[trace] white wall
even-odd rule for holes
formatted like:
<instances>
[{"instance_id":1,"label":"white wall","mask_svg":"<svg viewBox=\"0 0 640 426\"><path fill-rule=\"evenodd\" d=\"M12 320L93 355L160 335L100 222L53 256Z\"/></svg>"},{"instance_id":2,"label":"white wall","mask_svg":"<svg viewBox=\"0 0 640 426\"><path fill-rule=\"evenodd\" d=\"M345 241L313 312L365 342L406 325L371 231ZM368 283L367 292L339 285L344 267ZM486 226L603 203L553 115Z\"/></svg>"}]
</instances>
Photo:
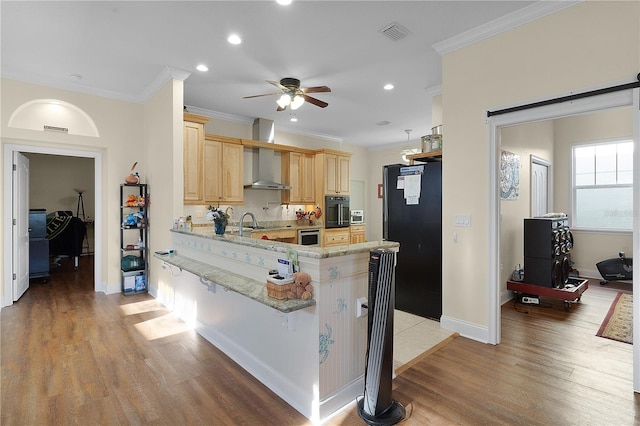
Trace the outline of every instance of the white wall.
<instances>
[{"instance_id":1,"label":"white wall","mask_svg":"<svg viewBox=\"0 0 640 426\"><path fill-rule=\"evenodd\" d=\"M500 262L503 268L500 272L500 291L504 299L506 291L506 282L510 277L513 270L517 264L524 265L524 258L523 219L531 216L530 212L531 186L530 178L531 172L530 168L531 156L536 156L552 163L554 162L553 153L554 146L553 133L553 122L547 121L508 127L501 130L501 150L508 151L520 156L520 171L519 175L520 183L518 200L501 200L500 205Z\"/></svg>"},{"instance_id":2,"label":"white wall","mask_svg":"<svg viewBox=\"0 0 640 426\"><path fill-rule=\"evenodd\" d=\"M554 165L555 186L554 197L554 203L558 211L570 213L570 195L571 149L573 144L612 140L632 137L632 116L631 108L623 108L615 110L571 117L555 120L554 126L555 152L556 161ZM624 251L628 257L632 257L632 232L622 233L598 233L573 230L574 248L571 259L575 262L575 267L582 276L601 278L595 265L598 261L617 256L619 251Z\"/></svg>"},{"instance_id":3,"label":"white wall","mask_svg":"<svg viewBox=\"0 0 640 426\"><path fill-rule=\"evenodd\" d=\"M509 106L634 80L640 68L640 4L636 2L597 2L587 1L514 29L444 55L443 60L443 124L446 137L443 147L443 313L459 325L487 329L489 320L489 279L491 266L487 249L490 245L489 224L490 203L488 198L491 182L489 176L489 127L485 120L487 111ZM471 214L472 227L455 229L458 235L457 243L452 240L452 217L457 214Z\"/></svg>"},{"instance_id":4,"label":"white wall","mask_svg":"<svg viewBox=\"0 0 640 426\"><path fill-rule=\"evenodd\" d=\"M143 182L149 184L149 192L151 201L149 209L150 230L149 243L150 253L171 247L171 237L168 231L172 226L174 217L179 216L182 209L183 189L183 81L171 80L154 95L144 106L144 135L145 149L141 159L144 163L146 172ZM173 290L162 270L160 260L150 257L150 293L167 306L172 306Z\"/></svg>"},{"instance_id":5,"label":"white wall","mask_svg":"<svg viewBox=\"0 0 640 426\"><path fill-rule=\"evenodd\" d=\"M143 158L143 109L142 105L10 80L2 79L0 83L2 95L0 102L2 111L0 126L3 145L7 143L26 145L32 147L72 149L102 153L103 162L102 177L104 198L102 202L102 211L103 223L95 223L100 227L104 238L100 245L103 254L101 268L102 272L101 285L109 292L120 292L119 219L119 186L129 171L133 162ZM63 134L24 129L10 128L7 125L10 114L21 105L35 99L57 99L71 103L86 112L94 121L99 131L100 137L93 137ZM12 266L3 264L0 271L0 276ZM143 177L146 170L140 166ZM9 236L1 235L3 240Z\"/></svg>"}]
</instances>

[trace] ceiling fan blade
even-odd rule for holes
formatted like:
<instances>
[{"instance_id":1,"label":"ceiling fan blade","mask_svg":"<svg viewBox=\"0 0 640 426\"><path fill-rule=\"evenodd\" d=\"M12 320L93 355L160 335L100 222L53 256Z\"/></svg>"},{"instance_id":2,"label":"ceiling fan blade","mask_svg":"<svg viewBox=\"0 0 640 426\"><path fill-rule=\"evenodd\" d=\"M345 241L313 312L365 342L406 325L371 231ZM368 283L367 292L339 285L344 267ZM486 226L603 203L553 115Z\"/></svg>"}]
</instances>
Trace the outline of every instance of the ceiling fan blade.
<instances>
[{"instance_id":1,"label":"ceiling fan blade","mask_svg":"<svg viewBox=\"0 0 640 426\"><path fill-rule=\"evenodd\" d=\"M277 111L282 111L286 110L286 106L284 107L282 107L278 106L276 110Z\"/></svg>"},{"instance_id":2,"label":"ceiling fan blade","mask_svg":"<svg viewBox=\"0 0 640 426\"><path fill-rule=\"evenodd\" d=\"M307 95L303 93L301 96L308 102L322 108L324 108L329 105L325 102Z\"/></svg>"},{"instance_id":3,"label":"ceiling fan blade","mask_svg":"<svg viewBox=\"0 0 640 426\"><path fill-rule=\"evenodd\" d=\"M326 86L314 86L316 87L301 88L302 93L314 93L327 92L331 92L330 88Z\"/></svg>"},{"instance_id":4,"label":"ceiling fan blade","mask_svg":"<svg viewBox=\"0 0 640 426\"><path fill-rule=\"evenodd\" d=\"M281 95L281 93L267 93L269 94L264 94L248 96L243 97L244 99L251 98L266 96L279 95Z\"/></svg>"},{"instance_id":5,"label":"ceiling fan blade","mask_svg":"<svg viewBox=\"0 0 640 426\"><path fill-rule=\"evenodd\" d=\"M264 80L267 82L273 85L281 90L285 91L288 90L287 87L286 87L282 85L278 82L274 81Z\"/></svg>"}]
</instances>

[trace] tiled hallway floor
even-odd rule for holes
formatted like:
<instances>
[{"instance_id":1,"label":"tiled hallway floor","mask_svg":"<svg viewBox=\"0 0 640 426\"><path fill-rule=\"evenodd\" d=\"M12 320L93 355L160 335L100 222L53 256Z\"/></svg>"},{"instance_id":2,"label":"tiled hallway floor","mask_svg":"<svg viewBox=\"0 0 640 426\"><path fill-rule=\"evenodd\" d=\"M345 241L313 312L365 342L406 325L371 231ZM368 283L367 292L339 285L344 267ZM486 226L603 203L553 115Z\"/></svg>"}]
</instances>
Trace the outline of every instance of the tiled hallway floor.
<instances>
[{"instance_id":1,"label":"tiled hallway floor","mask_svg":"<svg viewBox=\"0 0 640 426\"><path fill-rule=\"evenodd\" d=\"M404 311L394 310L394 367L397 368L407 363L455 333L441 328L439 322L411 314Z\"/></svg>"}]
</instances>

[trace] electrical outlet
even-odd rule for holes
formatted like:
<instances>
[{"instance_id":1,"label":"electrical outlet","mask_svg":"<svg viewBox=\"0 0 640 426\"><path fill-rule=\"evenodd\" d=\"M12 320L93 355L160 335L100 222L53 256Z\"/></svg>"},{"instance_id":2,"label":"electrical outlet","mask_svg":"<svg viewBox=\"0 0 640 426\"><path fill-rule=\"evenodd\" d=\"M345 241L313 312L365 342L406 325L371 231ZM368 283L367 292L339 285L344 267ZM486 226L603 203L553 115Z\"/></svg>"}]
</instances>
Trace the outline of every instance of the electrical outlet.
<instances>
[{"instance_id":1,"label":"electrical outlet","mask_svg":"<svg viewBox=\"0 0 640 426\"><path fill-rule=\"evenodd\" d=\"M368 303L367 298L361 297L356 300L356 316L357 318L364 317L368 315Z\"/></svg>"}]
</instances>

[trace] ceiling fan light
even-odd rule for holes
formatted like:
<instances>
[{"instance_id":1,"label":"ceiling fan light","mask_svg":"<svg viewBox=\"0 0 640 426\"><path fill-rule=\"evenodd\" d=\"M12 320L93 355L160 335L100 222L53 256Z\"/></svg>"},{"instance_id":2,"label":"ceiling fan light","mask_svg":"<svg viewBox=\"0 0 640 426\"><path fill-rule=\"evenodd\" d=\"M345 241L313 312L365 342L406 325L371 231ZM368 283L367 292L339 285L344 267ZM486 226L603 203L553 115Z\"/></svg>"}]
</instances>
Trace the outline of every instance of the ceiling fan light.
<instances>
[{"instance_id":1,"label":"ceiling fan light","mask_svg":"<svg viewBox=\"0 0 640 426\"><path fill-rule=\"evenodd\" d=\"M290 104L291 102L291 98L288 94L284 94L276 101L279 107L284 108Z\"/></svg>"},{"instance_id":2,"label":"ceiling fan light","mask_svg":"<svg viewBox=\"0 0 640 426\"><path fill-rule=\"evenodd\" d=\"M303 105L305 101L303 97L299 95L296 95L291 102L291 108L292 110L296 110L297 109Z\"/></svg>"}]
</instances>

